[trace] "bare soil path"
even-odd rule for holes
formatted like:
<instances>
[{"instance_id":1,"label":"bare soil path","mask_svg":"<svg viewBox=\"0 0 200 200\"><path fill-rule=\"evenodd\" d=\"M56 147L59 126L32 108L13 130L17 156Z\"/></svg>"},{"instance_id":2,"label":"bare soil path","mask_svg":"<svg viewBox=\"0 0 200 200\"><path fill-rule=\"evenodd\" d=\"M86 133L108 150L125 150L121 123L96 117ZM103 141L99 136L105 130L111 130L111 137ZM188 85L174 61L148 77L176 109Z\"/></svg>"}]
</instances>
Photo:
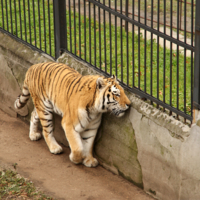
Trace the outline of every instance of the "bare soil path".
<instances>
[{"instance_id":1,"label":"bare soil path","mask_svg":"<svg viewBox=\"0 0 200 200\"><path fill-rule=\"evenodd\" d=\"M68 156L70 152L70 148L63 147L64 151L65 152L59 155L54 155L50 153L44 139L42 139L36 142L30 141L28 135L29 129L29 125L19 119L10 117L5 113L0 110L0 166L8 166L12 167L13 163L17 163L16 171L24 177L29 179L38 187L47 194L57 199L88 200L122 200L126 199L137 200L153 200L153 198L148 195L141 189L135 186L131 183L118 176L111 173L100 166L96 168L88 168L82 165L75 165L71 163Z\"/></svg>"}]
</instances>

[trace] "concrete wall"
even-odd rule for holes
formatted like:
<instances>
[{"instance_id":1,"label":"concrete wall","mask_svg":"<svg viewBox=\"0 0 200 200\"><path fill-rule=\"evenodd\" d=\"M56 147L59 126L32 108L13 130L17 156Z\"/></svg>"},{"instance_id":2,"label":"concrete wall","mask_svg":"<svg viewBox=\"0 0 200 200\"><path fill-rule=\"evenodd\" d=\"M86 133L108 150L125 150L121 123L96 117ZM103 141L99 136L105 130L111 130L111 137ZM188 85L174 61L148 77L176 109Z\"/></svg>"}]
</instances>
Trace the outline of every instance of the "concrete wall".
<instances>
[{"instance_id":1,"label":"concrete wall","mask_svg":"<svg viewBox=\"0 0 200 200\"><path fill-rule=\"evenodd\" d=\"M195 124L191 128L178 121L150 105L142 101L129 92L126 92L132 103L131 109L121 118L116 118L109 114L104 114L101 126L98 133L94 149L95 154L101 165L115 173L120 175L142 188L148 193L159 199L166 200L200 200L200 161L199 157L200 153L200 127ZM51 58L34 51L27 47L15 41L5 34L0 33L0 108L12 116L17 116L13 106L14 101L19 94L21 90L25 73L32 64L51 60ZM83 63L64 53L58 60L58 62L66 63L84 75L89 74L97 74L97 72ZM55 116L55 123L56 126L55 135L58 141L66 145L67 143L62 129L60 126L61 117ZM34 108L30 100L28 105L17 115L29 121L31 110Z\"/></svg>"}]
</instances>

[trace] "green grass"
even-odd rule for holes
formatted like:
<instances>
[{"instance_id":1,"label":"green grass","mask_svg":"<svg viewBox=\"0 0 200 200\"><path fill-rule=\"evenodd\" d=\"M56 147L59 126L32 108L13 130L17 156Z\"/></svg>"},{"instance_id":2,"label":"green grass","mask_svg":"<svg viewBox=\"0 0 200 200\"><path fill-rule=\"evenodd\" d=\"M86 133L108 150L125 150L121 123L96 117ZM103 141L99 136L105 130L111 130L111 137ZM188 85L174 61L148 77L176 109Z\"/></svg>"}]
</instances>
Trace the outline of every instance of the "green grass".
<instances>
[{"instance_id":1,"label":"green grass","mask_svg":"<svg viewBox=\"0 0 200 200\"><path fill-rule=\"evenodd\" d=\"M23 199L30 199L45 200L50 199L48 200L53 200L53 198L49 197L48 197L41 192L37 190L32 182L25 179L15 172L9 169L0 169L0 199L16 199L20 197Z\"/></svg>"},{"instance_id":2,"label":"green grass","mask_svg":"<svg viewBox=\"0 0 200 200\"><path fill-rule=\"evenodd\" d=\"M80 16L80 25L79 22L79 16L76 12L75 16L72 9L70 13L67 8L67 46L69 51L109 74L116 74L119 80L125 83L131 87L136 87L157 98L183 111L184 111L184 106L187 114L191 114L191 67L192 61L190 57L185 58L182 53L172 50L172 54L170 54L170 49L165 49L157 44L155 40L145 40L141 34L129 32L125 32L124 28L120 29L119 25L116 29L113 25L109 26L107 18L104 26L102 18L100 24L91 17L90 21L88 17ZM16 5L17 17L15 20L14 10L15 6L12 1L12 17L13 27L16 21L18 33L13 31L13 34L40 48L40 42L39 33L41 33L41 49L54 57L54 37L49 40L49 35L54 36L53 12L52 2L50 1L50 7L49 11L45 0L45 18L43 14L43 9L41 5L39 16L38 9L38 4L34 0L34 9L31 1L30 6L30 10L27 6L24 13L23 9L23 1L21 1L21 17L22 23L21 27L22 31L22 35L20 35L20 23L19 6ZM11 31L11 16L8 17L8 30L5 16L6 12L6 8L4 5L4 26L6 30ZM50 16L51 27L46 26L46 32L44 32L43 24L45 20L48 25L49 19ZM30 12L30 24L28 20L23 18L24 14L27 16ZM177 97L177 83L179 85L178 100ZM3 25L2 20L0 20L0 28ZM9 9L10 5L8 4L7 12L10 13ZM36 16L35 25L33 19L34 15ZM30 34L29 27L31 27L31 36ZM0 17L2 10L0 6ZM186 82L184 84L184 77L186 78ZM25 5L27 5L27 0L25 0ZM36 28L36 32L34 33L34 27ZM129 78L127 80L127 74L129 74ZM47 47L45 51L45 42ZM90 12L93 13L92 7ZM38 28L40 24L42 28ZM128 47L127 44L127 37L128 39ZM176 62L178 58L179 63ZM39 2L43 5L42 1ZM91 31L91 37L89 36ZM117 44L115 41L116 37Z\"/></svg>"}]
</instances>

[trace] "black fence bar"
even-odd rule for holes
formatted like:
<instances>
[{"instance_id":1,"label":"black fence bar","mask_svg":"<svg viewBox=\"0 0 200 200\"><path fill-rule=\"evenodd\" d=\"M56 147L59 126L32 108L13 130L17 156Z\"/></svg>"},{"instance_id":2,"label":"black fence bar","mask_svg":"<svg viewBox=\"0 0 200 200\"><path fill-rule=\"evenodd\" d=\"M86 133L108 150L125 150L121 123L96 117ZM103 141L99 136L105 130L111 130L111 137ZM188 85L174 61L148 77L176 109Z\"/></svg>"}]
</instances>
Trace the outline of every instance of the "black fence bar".
<instances>
[{"instance_id":1,"label":"black fence bar","mask_svg":"<svg viewBox=\"0 0 200 200\"><path fill-rule=\"evenodd\" d=\"M67 49L67 41L66 34L67 36L66 27L66 0L60 0L58 1L54 0L54 17L55 35L55 50L56 50L55 54L55 58L58 58L62 52L59 52Z\"/></svg>"},{"instance_id":2,"label":"black fence bar","mask_svg":"<svg viewBox=\"0 0 200 200\"><path fill-rule=\"evenodd\" d=\"M196 15L195 20L196 18L195 25L195 53L194 70L194 80L193 99L193 103L194 109L200 109L200 12L196 12ZM196 2L196 9L198 10L200 7L200 1L198 0Z\"/></svg>"}]
</instances>

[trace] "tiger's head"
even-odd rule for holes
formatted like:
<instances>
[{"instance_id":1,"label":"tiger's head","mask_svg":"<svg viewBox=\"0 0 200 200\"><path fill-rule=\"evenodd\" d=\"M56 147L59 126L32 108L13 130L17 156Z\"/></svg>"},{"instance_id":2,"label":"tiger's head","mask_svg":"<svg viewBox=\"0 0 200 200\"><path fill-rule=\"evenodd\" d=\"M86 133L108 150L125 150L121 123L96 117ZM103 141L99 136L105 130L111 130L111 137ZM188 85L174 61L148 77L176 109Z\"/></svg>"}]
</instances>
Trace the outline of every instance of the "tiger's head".
<instances>
[{"instance_id":1,"label":"tiger's head","mask_svg":"<svg viewBox=\"0 0 200 200\"><path fill-rule=\"evenodd\" d=\"M98 110L101 112L105 112L109 111L115 115L115 116L119 117L123 116L126 110L130 107L131 103L127 96L126 95L123 89L119 84L119 83L114 75L109 78L101 77L98 78L96 82L96 86L98 91L98 104L97 102Z\"/></svg>"}]
</instances>

